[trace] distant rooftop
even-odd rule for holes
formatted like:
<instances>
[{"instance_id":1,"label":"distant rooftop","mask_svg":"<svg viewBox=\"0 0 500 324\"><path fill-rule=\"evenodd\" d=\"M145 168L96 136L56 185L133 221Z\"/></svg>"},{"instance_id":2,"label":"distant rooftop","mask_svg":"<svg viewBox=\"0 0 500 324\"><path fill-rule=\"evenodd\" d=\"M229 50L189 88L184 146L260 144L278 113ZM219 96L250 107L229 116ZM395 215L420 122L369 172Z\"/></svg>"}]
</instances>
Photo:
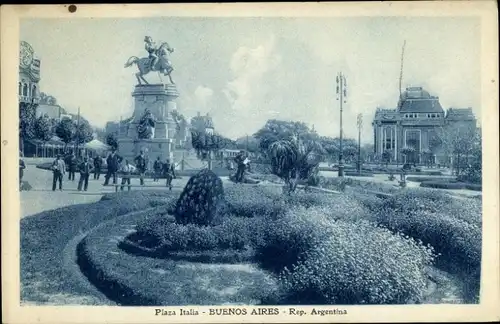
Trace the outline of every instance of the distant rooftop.
<instances>
[{"instance_id":1,"label":"distant rooftop","mask_svg":"<svg viewBox=\"0 0 500 324\"><path fill-rule=\"evenodd\" d=\"M398 104L398 111L408 113L442 113L443 109L439 102L439 98L436 96L432 96L425 90L421 87L408 87L401 95Z\"/></svg>"}]
</instances>

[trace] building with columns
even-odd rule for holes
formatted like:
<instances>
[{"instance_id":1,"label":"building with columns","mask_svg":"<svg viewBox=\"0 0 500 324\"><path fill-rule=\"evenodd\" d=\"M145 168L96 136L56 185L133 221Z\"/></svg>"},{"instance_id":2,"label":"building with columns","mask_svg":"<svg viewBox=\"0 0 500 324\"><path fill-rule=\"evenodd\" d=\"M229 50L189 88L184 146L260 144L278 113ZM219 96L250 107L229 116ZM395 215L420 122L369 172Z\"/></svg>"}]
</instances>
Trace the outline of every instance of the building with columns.
<instances>
[{"instance_id":1,"label":"building with columns","mask_svg":"<svg viewBox=\"0 0 500 324\"><path fill-rule=\"evenodd\" d=\"M30 44L24 41L20 41L20 58L19 71L18 92L19 104L34 104L38 103L40 93L38 84L40 80L40 59L37 58L33 49Z\"/></svg>"},{"instance_id":2,"label":"building with columns","mask_svg":"<svg viewBox=\"0 0 500 324\"><path fill-rule=\"evenodd\" d=\"M408 87L401 95L396 109L385 109L377 108L372 124L374 132L374 149L376 154L380 156L386 151L390 154L391 162L406 163L406 157L400 150L406 147L414 148L417 163L423 163L422 153L426 152L430 154L434 163L447 163L442 148L436 145L434 139L438 135L438 131L461 124L476 127L476 119L471 108L450 108L445 112L442 107L437 96L433 96L421 87Z\"/></svg>"}]
</instances>

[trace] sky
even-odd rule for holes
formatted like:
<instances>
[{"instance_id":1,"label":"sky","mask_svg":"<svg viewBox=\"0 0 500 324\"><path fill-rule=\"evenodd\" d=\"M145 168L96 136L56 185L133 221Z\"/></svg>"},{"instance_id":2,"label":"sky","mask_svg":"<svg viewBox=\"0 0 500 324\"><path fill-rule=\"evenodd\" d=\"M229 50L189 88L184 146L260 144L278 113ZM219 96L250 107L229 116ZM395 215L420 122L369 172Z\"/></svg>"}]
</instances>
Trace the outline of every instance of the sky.
<instances>
[{"instance_id":1,"label":"sky","mask_svg":"<svg viewBox=\"0 0 500 324\"><path fill-rule=\"evenodd\" d=\"M472 107L477 118L481 119L480 58L480 19L469 17L413 17L287 18L251 18L157 17L153 18L127 18L31 19L22 21L20 39L30 43L41 62L40 90L55 97L60 105L72 113L81 108L81 114L95 126L102 127L108 122L130 117L133 112L132 92L136 83L136 67L123 68L130 56L145 56L143 37L149 35L157 42L167 41L175 50L170 59L175 70L172 75L180 93L177 103L178 111L188 117L209 113L213 118L216 131L231 138L253 134L270 119L303 121L323 136L339 136L339 103L335 97L335 77L339 71L346 75L348 96L343 108L344 133L346 137L357 137L356 116L363 113L362 143L370 143L373 139L372 120L377 107L396 108L398 97L402 46L406 39L402 86L421 86L439 98L444 109L451 107ZM156 73L145 76L150 83L160 82Z\"/></svg>"}]
</instances>

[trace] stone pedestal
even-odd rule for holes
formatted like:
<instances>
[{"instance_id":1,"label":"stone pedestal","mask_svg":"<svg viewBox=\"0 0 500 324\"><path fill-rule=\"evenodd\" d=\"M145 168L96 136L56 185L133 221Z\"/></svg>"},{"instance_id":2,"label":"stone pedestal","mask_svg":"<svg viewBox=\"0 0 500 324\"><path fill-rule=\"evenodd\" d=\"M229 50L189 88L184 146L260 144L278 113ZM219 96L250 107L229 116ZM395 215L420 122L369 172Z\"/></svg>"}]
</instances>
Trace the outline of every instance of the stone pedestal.
<instances>
[{"instance_id":1,"label":"stone pedestal","mask_svg":"<svg viewBox=\"0 0 500 324\"><path fill-rule=\"evenodd\" d=\"M137 85L132 95L134 98L134 113L133 117L127 124L121 125L120 134L123 134L118 138L119 150L118 154L133 163L133 160L143 149L151 162L152 163L159 156L164 162L167 158L173 160L173 153L175 146L176 123L172 117L171 112L177 109L175 101L179 94L175 85L171 84L166 85L162 84L152 84L148 85ZM142 139L138 138L137 127L147 108L156 119L154 135L152 139Z\"/></svg>"}]
</instances>

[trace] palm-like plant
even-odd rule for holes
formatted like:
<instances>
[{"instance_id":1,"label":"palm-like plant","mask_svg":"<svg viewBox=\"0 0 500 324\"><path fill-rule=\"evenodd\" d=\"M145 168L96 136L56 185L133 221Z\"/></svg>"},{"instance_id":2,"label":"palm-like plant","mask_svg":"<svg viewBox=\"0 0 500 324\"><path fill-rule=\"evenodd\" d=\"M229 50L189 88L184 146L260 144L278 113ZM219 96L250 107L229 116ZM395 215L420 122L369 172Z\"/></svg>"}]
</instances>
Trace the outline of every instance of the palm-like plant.
<instances>
[{"instance_id":1,"label":"palm-like plant","mask_svg":"<svg viewBox=\"0 0 500 324\"><path fill-rule=\"evenodd\" d=\"M290 140L279 140L274 142L269 146L268 151L271 162L272 173L284 180L287 187L287 193L295 192L299 180L308 180L318 172L318 166L321 159L321 154L324 154L324 150L320 143L314 140L304 141L300 140L296 137Z\"/></svg>"}]
</instances>

